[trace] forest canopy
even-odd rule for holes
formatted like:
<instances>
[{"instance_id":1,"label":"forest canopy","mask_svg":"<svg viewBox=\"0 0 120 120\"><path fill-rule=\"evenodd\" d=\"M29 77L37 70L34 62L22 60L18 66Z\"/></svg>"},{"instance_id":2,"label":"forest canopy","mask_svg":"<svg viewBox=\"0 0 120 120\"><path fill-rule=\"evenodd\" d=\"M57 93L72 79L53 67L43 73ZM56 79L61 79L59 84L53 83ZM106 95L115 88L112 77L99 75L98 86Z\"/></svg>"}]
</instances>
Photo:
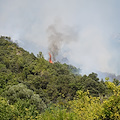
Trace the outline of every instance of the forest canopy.
<instances>
[{"instance_id":1,"label":"forest canopy","mask_svg":"<svg viewBox=\"0 0 120 120\"><path fill-rule=\"evenodd\" d=\"M99 79L97 74L93 72L88 75L79 75L79 69L71 65L63 64L59 62L55 62L54 64L49 63L49 61L45 60L41 51L36 57L33 53L29 53L12 41L10 37L2 36L0 38L0 119L3 120L11 120L9 119L18 120L28 119L33 120L91 120L120 120L120 84L119 80L115 79L111 83L107 77L105 81Z\"/></svg>"}]
</instances>

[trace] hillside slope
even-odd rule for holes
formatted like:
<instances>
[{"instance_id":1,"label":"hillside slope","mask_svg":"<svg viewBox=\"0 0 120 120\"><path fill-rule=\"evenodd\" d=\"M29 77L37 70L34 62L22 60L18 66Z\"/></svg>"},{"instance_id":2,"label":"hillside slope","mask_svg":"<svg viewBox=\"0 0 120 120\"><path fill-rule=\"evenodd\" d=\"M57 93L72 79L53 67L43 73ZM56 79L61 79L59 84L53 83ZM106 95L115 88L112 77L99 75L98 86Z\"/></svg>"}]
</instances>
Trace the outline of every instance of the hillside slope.
<instances>
[{"instance_id":1,"label":"hillside slope","mask_svg":"<svg viewBox=\"0 0 120 120\"><path fill-rule=\"evenodd\" d=\"M99 96L103 96L107 95L109 97L112 93L108 88L103 80L99 82L99 80L96 73L92 73L88 75L89 76L85 75L81 76L78 72L77 73L78 69L72 65L62 64L58 62L52 64L45 60L43 55L41 51L37 56L37 57L32 53L30 53L26 51L15 43L13 43L10 37L7 37L1 36L0 41L0 95L1 93L0 100L0 105L1 103L0 109L1 113L0 114L0 118L5 119L5 120L10 119L14 116L18 116L22 119L26 119L22 116L27 116L28 113L29 115L28 119L31 116L36 116L40 113L44 112L46 109L50 109L51 104L63 106L67 106L68 102L78 97L77 91L81 90L85 92L81 97L85 97L83 96L86 95L86 91L88 92L89 89L89 96L97 97ZM12 109L12 113L9 113L10 109ZM118 80L114 81L117 86L117 81ZM100 99L101 101L104 99ZM68 110L70 109L69 107Z\"/></svg>"},{"instance_id":2,"label":"hillside slope","mask_svg":"<svg viewBox=\"0 0 120 120\"><path fill-rule=\"evenodd\" d=\"M74 96L77 90L83 89L85 90L89 88L90 91L97 96L102 88L98 88L101 84L98 78L97 79L97 74L93 73L87 76L83 76L74 74L72 73L78 70L73 66L65 64L61 64L58 62L51 64L47 61L44 58L41 52L40 51L36 58L32 52L31 54L18 46L15 42L14 44L9 37L1 37L0 40L0 56L1 76L6 78L4 80L1 84L2 88L5 88L8 84L12 85L16 84L21 83L25 84L30 89L34 91L39 94L40 94L41 97L46 97L47 96L50 100L55 102L59 98L65 98L72 99Z\"/></svg>"}]
</instances>

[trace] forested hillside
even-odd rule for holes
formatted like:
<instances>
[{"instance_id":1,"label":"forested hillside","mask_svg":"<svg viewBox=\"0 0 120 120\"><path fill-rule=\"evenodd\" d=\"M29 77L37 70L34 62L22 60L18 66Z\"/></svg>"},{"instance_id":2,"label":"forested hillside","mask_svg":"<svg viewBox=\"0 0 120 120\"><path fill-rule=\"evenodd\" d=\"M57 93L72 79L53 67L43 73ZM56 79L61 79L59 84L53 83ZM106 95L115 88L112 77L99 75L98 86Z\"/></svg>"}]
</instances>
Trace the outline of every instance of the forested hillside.
<instances>
[{"instance_id":1,"label":"forested hillside","mask_svg":"<svg viewBox=\"0 0 120 120\"><path fill-rule=\"evenodd\" d=\"M52 64L45 60L43 55L41 51L37 56L32 53L26 51L15 43L13 43L10 37L1 36L0 41L0 119L3 120L62 120L100 120L98 119L105 120L119 120L120 116L120 89L119 80L115 79L114 78L113 83L108 81L107 77L105 83L103 80L99 80L96 73L91 73L88 75L83 75L83 76L79 74L79 69L71 65L63 64L56 62Z\"/></svg>"}]
</instances>

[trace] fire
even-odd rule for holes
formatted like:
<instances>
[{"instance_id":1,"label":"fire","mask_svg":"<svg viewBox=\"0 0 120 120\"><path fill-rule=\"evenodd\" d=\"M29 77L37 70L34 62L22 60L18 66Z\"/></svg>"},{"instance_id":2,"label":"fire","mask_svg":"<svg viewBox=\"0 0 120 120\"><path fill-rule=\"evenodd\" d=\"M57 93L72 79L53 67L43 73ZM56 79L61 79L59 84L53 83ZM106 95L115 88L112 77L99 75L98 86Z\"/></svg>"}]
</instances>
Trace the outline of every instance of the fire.
<instances>
[{"instance_id":1,"label":"fire","mask_svg":"<svg viewBox=\"0 0 120 120\"><path fill-rule=\"evenodd\" d=\"M49 59L49 63L50 63L54 64L53 63L51 59L51 54L49 53L50 58Z\"/></svg>"}]
</instances>

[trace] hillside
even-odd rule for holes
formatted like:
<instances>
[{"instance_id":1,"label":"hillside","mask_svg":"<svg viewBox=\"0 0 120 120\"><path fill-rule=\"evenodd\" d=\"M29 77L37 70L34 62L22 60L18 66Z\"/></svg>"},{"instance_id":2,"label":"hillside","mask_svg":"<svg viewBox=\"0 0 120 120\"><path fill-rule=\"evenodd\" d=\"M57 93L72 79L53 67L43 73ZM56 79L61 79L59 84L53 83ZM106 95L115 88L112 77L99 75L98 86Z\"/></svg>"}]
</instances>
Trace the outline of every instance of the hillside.
<instances>
[{"instance_id":1,"label":"hillside","mask_svg":"<svg viewBox=\"0 0 120 120\"><path fill-rule=\"evenodd\" d=\"M41 114L46 114L45 110L49 110L46 112L49 112L50 108L53 109L53 106L62 106L67 107L67 106L70 101L74 102L74 99L78 97L78 96L78 91L82 91L86 94L83 94L79 93L80 94L84 97L88 95L88 98L89 99L96 97L96 98L100 97L101 102L103 101L104 97L105 96L106 96L105 100L106 99L111 96L113 92L110 91L108 87L104 81L100 81L96 73L92 73L88 75L89 76L85 75L81 76L78 72L78 69L72 65L62 64L58 62L56 62L53 64L49 63L48 61L44 59L42 52L38 52L40 53L36 57L33 53L29 53L12 41L10 37L7 37L1 36L0 41L0 95L1 93L0 100L0 111L2 111L2 113L0 113L0 118L5 119L6 120L12 118L14 114L15 119L19 118L20 119L27 119L32 116L33 116L34 119L41 119L39 118L34 118L37 117ZM117 87L119 81L116 78L113 82L115 83L116 87ZM12 113L9 112L9 109L12 109ZM71 111L69 106L67 109ZM61 110L60 108L56 109L59 111L59 109ZM88 94L88 90L89 92L89 96ZM66 114L68 114L67 112L66 110ZM7 116L5 117L3 118L3 116ZM64 111L65 112L63 108L62 110ZM86 97L84 98L87 99ZM48 113L51 114L53 113Z\"/></svg>"}]
</instances>

